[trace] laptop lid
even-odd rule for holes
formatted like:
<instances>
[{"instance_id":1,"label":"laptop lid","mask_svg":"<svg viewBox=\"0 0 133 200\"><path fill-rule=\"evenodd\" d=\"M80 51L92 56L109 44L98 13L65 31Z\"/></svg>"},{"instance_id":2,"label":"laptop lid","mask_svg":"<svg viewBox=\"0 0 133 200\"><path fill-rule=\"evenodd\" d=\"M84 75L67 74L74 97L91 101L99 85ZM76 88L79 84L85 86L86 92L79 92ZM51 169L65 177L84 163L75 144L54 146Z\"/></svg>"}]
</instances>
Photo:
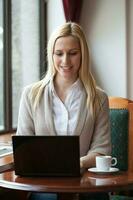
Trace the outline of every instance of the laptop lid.
<instances>
[{"instance_id":1,"label":"laptop lid","mask_svg":"<svg viewBox=\"0 0 133 200\"><path fill-rule=\"evenodd\" d=\"M15 173L16 175L27 176L79 176L80 174L80 168L79 141L79 136L24 136L20 135L22 136L12 136L13 145L14 167Z\"/></svg>"}]
</instances>

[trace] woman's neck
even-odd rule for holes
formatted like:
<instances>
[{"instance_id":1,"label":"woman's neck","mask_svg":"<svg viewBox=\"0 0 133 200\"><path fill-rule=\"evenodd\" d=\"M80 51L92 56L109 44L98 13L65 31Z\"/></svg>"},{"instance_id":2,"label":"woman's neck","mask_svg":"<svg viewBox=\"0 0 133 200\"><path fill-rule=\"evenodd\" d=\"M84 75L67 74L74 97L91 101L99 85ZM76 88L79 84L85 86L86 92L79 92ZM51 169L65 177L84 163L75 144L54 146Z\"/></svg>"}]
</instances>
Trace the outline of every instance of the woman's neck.
<instances>
[{"instance_id":1,"label":"woman's neck","mask_svg":"<svg viewBox=\"0 0 133 200\"><path fill-rule=\"evenodd\" d=\"M66 98L67 94L68 91L71 86L76 80L71 80L65 79L61 77L57 77L57 75L54 80L54 85L56 92L60 99L64 102Z\"/></svg>"}]
</instances>

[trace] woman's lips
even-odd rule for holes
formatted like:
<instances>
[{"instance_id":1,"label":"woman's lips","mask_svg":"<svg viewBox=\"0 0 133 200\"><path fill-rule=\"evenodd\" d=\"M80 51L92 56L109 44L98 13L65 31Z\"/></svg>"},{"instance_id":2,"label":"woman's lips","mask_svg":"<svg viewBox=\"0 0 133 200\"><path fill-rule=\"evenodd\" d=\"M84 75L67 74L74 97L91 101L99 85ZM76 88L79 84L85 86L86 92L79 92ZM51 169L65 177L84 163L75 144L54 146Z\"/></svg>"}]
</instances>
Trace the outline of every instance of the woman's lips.
<instances>
[{"instance_id":1,"label":"woman's lips","mask_svg":"<svg viewBox=\"0 0 133 200\"><path fill-rule=\"evenodd\" d=\"M65 70L68 71L66 70L71 70L72 66L61 66L61 69Z\"/></svg>"}]
</instances>

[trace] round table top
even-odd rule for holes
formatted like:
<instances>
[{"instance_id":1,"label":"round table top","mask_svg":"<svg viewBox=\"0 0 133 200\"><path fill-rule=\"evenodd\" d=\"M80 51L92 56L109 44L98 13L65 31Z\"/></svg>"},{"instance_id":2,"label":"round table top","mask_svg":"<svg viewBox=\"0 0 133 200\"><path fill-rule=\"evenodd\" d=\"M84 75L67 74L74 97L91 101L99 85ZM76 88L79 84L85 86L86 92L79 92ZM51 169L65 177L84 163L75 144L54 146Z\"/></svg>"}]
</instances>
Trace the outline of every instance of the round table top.
<instances>
[{"instance_id":1,"label":"round table top","mask_svg":"<svg viewBox=\"0 0 133 200\"><path fill-rule=\"evenodd\" d=\"M21 177L14 174L16 173L12 170L13 171L8 171L0 174L0 187L17 190L25 191L46 192L60 192L71 193L75 192L79 193L86 192L97 192L118 191L122 190L133 189L133 173L125 172L119 172L112 174L97 174L90 172L86 171L81 177Z\"/></svg>"}]
</instances>

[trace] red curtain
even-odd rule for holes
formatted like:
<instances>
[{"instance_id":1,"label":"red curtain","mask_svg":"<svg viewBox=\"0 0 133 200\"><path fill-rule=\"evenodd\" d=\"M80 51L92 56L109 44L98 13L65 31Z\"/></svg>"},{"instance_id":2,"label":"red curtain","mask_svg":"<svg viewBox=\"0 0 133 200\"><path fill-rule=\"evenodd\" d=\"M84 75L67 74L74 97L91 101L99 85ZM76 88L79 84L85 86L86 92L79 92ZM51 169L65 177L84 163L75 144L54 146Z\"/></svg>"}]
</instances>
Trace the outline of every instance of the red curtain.
<instances>
[{"instance_id":1,"label":"red curtain","mask_svg":"<svg viewBox=\"0 0 133 200\"><path fill-rule=\"evenodd\" d=\"M66 21L78 22L76 23L78 23L80 18L80 14L82 5L82 0L62 0L63 4L64 10Z\"/></svg>"}]
</instances>

